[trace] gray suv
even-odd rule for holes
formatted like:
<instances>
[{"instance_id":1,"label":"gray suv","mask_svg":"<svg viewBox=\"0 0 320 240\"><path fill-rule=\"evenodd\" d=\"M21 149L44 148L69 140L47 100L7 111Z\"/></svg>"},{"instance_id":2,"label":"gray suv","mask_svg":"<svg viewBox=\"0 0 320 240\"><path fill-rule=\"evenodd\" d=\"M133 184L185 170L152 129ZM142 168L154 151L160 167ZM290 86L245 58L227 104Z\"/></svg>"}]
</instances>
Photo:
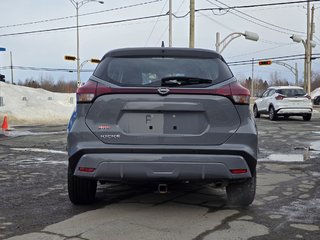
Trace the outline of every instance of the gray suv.
<instances>
[{"instance_id":1,"label":"gray suv","mask_svg":"<svg viewBox=\"0 0 320 240\"><path fill-rule=\"evenodd\" d=\"M68 140L68 154L69 158L68 175L68 191L71 202L75 204L88 204L94 202L98 182L148 183L157 184L163 192L171 183L198 182L211 183L226 187L228 203L245 206L250 205L254 199L256 186L257 140L257 132L254 120L249 110L250 92L237 82L222 56L212 50L177 48L129 48L110 51L104 56L87 83L77 90L77 109L69 125Z\"/></svg>"}]
</instances>

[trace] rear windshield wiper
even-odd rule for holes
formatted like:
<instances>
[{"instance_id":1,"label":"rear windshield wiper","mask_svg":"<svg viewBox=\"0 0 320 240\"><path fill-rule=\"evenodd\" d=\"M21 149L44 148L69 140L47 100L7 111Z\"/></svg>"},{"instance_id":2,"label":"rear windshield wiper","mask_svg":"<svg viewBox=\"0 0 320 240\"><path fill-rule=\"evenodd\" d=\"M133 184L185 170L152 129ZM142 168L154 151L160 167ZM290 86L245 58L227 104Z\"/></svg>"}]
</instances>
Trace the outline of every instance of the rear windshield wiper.
<instances>
[{"instance_id":1,"label":"rear windshield wiper","mask_svg":"<svg viewBox=\"0 0 320 240\"><path fill-rule=\"evenodd\" d=\"M165 77L161 79L161 86L182 86L186 85L203 84L211 84L212 82L212 80L208 79L194 77L178 76L171 76L169 77Z\"/></svg>"}]
</instances>

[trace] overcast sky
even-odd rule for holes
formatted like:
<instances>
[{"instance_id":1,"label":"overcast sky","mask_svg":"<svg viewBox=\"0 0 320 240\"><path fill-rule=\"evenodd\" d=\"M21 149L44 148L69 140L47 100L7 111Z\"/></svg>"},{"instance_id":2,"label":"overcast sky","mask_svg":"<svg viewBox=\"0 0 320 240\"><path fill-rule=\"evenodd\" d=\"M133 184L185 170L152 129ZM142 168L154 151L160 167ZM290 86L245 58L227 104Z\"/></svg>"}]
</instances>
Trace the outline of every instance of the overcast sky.
<instances>
[{"instance_id":1,"label":"overcast sky","mask_svg":"<svg viewBox=\"0 0 320 240\"><path fill-rule=\"evenodd\" d=\"M0 52L0 66L10 66L9 52L12 51L14 66L61 68L76 68L76 62L64 61L64 55L76 55L76 31L72 29L67 30L12 36L1 36L6 34L73 26L76 24L75 9L69 0L1 0L0 40L0 47L5 47L7 52ZM220 31L222 39L232 32L242 32L246 30L258 33L261 40L257 42L246 40L242 37L234 40L222 53L227 62L231 62L259 58L286 56L304 53L303 43L293 43L289 37L295 32L306 38L306 3L302 4L241 9L241 13L234 10L226 11L204 11L196 13L195 46L199 48L215 49L215 34ZM168 46L168 17L150 19L84 28L80 29L80 53L81 61L92 58L100 58L108 51L115 48L143 46L160 46L163 39ZM79 17L80 25L154 15L168 12L168 0L121 0L115 1L105 0L105 4L89 3L80 8L80 14L102 11L103 12ZM173 47L189 47L189 16L182 18L174 18L173 25ZM76 73L34 71L14 70L14 82L28 78L37 79L41 76L51 75L55 79L76 80ZM294 83L294 76L287 68L274 64L268 66L260 67L256 64L254 68L254 78L270 79L271 73L277 72L280 76ZM284 0L220 0L229 6L284 2ZM320 2L314 2L315 8L316 38L317 46L313 49L314 53L320 53ZM189 9L189 0L173 0L173 12L179 16L185 15ZM252 72L251 65L230 67L239 79L251 76ZM195 0L197 9L224 6L216 0ZM297 61L299 69L299 80L303 79L303 60L287 61L292 67ZM320 72L320 59L313 61L313 70ZM10 71L0 69L0 73L5 74L7 81L11 81ZM118 9L118 8L145 2L150 2L140 6ZM96 66L88 62L83 68L92 69ZM81 77L84 82L90 74L83 73Z\"/></svg>"}]
</instances>

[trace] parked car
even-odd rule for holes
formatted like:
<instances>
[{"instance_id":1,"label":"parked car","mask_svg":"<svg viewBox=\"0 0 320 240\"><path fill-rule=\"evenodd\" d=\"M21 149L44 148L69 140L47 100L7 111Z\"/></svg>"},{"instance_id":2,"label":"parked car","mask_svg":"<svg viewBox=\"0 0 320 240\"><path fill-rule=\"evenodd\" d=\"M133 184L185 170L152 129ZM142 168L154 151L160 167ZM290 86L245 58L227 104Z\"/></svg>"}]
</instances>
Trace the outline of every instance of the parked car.
<instances>
[{"instance_id":1,"label":"parked car","mask_svg":"<svg viewBox=\"0 0 320 240\"><path fill-rule=\"evenodd\" d=\"M315 89L310 93L311 99L314 105L320 105L320 88L317 88Z\"/></svg>"},{"instance_id":2,"label":"parked car","mask_svg":"<svg viewBox=\"0 0 320 240\"><path fill-rule=\"evenodd\" d=\"M257 132L253 116L251 116L249 108L250 94L248 90L240 85L233 75L222 56L211 50L179 48L130 48L114 50L105 55L86 84L77 90L77 111L73 122L69 125L68 144L69 165L68 170L68 191L71 202L75 204L88 204L94 201L98 182L150 183L156 184L163 193L173 183L199 182L212 183L225 187L229 203L246 206L254 201L256 185L257 143Z\"/></svg>"},{"instance_id":3,"label":"parked car","mask_svg":"<svg viewBox=\"0 0 320 240\"><path fill-rule=\"evenodd\" d=\"M261 114L268 114L270 120L277 120L279 116L283 116L284 118L288 118L291 116L302 116L303 120L307 121L311 120L313 108L310 96L305 92L303 88L295 86L277 86L273 87L269 87L263 94L260 98L256 99L253 107L254 117L259 118Z\"/></svg>"},{"instance_id":4,"label":"parked car","mask_svg":"<svg viewBox=\"0 0 320 240\"><path fill-rule=\"evenodd\" d=\"M318 96L316 96L313 100L313 104L316 105L320 105L320 95Z\"/></svg>"}]
</instances>

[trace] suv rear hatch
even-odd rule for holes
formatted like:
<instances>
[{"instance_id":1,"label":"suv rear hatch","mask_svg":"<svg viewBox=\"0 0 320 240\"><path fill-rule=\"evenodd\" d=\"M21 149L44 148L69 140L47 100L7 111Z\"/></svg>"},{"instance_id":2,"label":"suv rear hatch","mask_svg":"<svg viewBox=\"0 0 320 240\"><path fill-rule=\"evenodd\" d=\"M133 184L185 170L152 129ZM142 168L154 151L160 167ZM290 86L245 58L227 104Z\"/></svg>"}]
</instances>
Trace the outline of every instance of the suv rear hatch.
<instances>
[{"instance_id":1,"label":"suv rear hatch","mask_svg":"<svg viewBox=\"0 0 320 240\"><path fill-rule=\"evenodd\" d=\"M309 107L309 106L311 102L310 98L307 94L303 89L291 88L287 89L280 89L275 92L279 94L276 97L277 100L281 100L281 106L284 107L293 107L297 108L302 107Z\"/></svg>"},{"instance_id":2,"label":"suv rear hatch","mask_svg":"<svg viewBox=\"0 0 320 240\"><path fill-rule=\"evenodd\" d=\"M224 143L240 126L240 119L235 107L229 98L222 96L187 94L171 94L164 97L156 94L107 94L99 97L95 100L86 117L86 123L89 128L99 139L105 143L128 144L156 144L177 145L182 144L189 145L216 145Z\"/></svg>"},{"instance_id":3,"label":"suv rear hatch","mask_svg":"<svg viewBox=\"0 0 320 240\"><path fill-rule=\"evenodd\" d=\"M112 52L105 56L86 85L78 89L78 103L86 102L91 104L86 116L86 124L99 140L107 144L168 145L221 145L236 132L241 123L235 104L249 104L250 93L236 81L227 65L219 54L210 51L196 50L177 50L164 48L134 51L128 50L118 52Z\"/></svg>"},{"instance_id":4,"label":"suv rear hatch","mask_svg":"<svg viewBox=\"0 0 320 240\"><path fill-rule=\"evenodd\" d=\"M152 144L163 145L218 145L223 143L236 132L241 123L240 117L236 108L236 104L248 104L249 100L249 92L238 83L234 81L216 88L194 90L196 89L169 89L170 93L164 96L159 93L157 88L144 89L130 88L111 88L93 81L89 81L88 83L78 90L78 101L83 95L98 94L92 96L93 100L86 116L86 125L102 142L110 144L130 144L147 145Z\"/></svg>"}]
</instances>

